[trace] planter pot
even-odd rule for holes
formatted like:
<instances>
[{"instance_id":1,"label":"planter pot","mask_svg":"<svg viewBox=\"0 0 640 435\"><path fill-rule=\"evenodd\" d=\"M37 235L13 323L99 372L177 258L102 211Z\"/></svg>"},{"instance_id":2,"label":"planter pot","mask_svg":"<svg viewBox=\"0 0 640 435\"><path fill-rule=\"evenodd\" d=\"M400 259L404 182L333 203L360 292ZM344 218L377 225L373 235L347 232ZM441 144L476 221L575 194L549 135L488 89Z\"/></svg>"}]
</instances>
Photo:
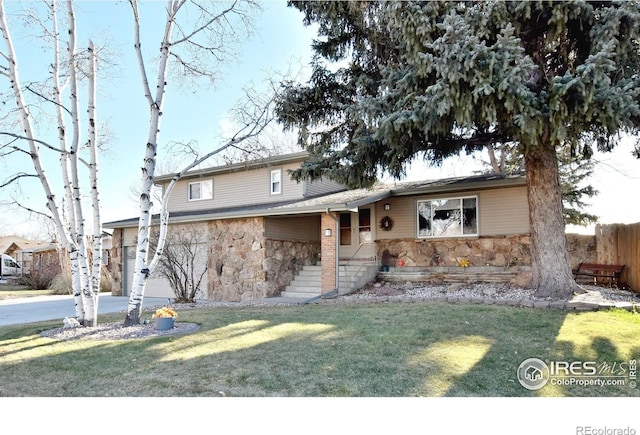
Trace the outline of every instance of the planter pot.
<instances>
[{"instance_id":1,"label":"planter pot","mask_svg":"<svg viewBox=\"0 0 640 435\"><path fill-rule=\"evenodd\" d=\"M155 319L156 321L156 329L163 331L172 329L174 327L175 319L176 318L170 317L159 317Z\"/></svg>"}]
</instances>

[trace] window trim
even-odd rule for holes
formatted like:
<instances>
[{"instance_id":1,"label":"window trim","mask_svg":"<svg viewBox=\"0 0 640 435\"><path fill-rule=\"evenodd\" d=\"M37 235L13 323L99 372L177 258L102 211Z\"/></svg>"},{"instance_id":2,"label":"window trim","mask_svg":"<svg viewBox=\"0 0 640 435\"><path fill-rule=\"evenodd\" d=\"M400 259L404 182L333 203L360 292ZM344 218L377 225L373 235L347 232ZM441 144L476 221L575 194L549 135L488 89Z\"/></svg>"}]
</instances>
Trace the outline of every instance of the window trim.
<instances>
[{"instance_id":1,"label":"window trim","mask_svg":"<svg viewBox=\"0 0 640 435\"><path fill-rule=\"evenodd\" d=\"M209 200L213 200L213 179L204 179L197 181L188 183L187 188L187 198L189 202L193 202ZM197 198L192 198L191 185L200 185L200 193L201 197ZM203 192L205 192L204 183L210 183L210 196L202 197Z\"/></svg>"},{"instance_id":2,"label":"window trim","mask_svg":"<svg viewBox=\"0 0 640 435\"><path fill-rule=\"evenodd\" d=\"M282 193L282 169L274 169L270 171L270 179L269 177L270 183L269 187L270 191L270 195L281 195ZM274 191L274 186L275 182L277 182L278 187L277 192L275 189ZM278 180L274 181L274 174L277 174Z\"/></svg>"},{"instance_id":3,"label":"window trim","mask_svg":"<svg viewBox=\"0 0 640 435\"><path fill-rule=\"evenodd\" d=\"M415 211L416 223L416 238L421 239L459 238L466 237L479 237L480 233L479 195L456 196L438 197L416 200L416 207ZM476 221L476 232L471 234L464 234L464 223L462 218L460 224L461 230L460 234L452 235L420 235L419 203L424 202L429 202L447 200L460 200L460 204L461 212L463 212L464 204L465 199L475 199Z\"/></svg>"}]
</instances>

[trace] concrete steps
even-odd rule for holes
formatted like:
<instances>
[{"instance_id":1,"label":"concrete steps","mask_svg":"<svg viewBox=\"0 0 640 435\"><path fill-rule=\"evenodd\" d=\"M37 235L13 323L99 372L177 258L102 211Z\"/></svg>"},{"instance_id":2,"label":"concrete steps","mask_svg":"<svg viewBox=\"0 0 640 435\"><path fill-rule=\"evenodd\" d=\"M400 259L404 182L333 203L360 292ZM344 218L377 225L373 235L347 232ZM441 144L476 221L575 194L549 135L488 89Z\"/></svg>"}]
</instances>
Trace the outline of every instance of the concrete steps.
<instances>
[{"instance_id":1,"label":"concrete steps","mask_svg":"<svg viewBox=\"0 0 640 435\"><path fill-rule=\"evenodd\" d=\"M313 266L305 265L281 294L282 297L311 299L321 296L321 265L317 265ZM339 265L339 282L338 286L340 294L349 293L360 288L375 278L377 266L361 263L345 265Z\"/></svg>"},{"instance_id":2,"label":"concrete steps","mask_svg":"<svg viewBox=\"0 0 640 435\"><path fill-rule=\"evenodd\" d=\"M321 265L317 265L313 266L309 265L305 265L286 288L281 293L281 297L294 298L300 298L309 299L320 296L321 292Z\"/></svg>"}]
</instances>

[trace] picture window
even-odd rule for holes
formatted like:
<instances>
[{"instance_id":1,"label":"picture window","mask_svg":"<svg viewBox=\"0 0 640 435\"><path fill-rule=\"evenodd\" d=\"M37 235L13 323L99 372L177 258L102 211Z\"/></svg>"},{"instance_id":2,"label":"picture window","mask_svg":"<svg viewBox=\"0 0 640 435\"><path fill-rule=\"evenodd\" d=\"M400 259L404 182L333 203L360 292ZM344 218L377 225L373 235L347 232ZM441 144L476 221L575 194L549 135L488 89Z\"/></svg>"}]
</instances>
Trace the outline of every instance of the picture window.
<instances>
[{"instance_id":1,"label":"picture window","mask_svg":"<svg viewBox=\"0 0 640 435\"><path fill-rule=\"evenodd\" d=\"M478 217L477 205L478 201L477 197L464 197L460 198L449 198L419 201L417 202L418 233L418 237L422 238L435 237L445 237L470 236L478 234L477 215Z\"/></svg>"}]
</instances>

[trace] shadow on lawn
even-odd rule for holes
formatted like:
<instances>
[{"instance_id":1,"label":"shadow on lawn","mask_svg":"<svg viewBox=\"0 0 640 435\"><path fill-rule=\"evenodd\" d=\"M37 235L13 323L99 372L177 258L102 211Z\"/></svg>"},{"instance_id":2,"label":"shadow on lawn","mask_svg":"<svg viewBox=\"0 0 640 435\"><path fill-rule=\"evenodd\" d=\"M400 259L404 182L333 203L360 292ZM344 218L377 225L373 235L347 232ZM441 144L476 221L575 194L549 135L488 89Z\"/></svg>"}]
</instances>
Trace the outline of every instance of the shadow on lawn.
<instances>
[{"instance_id":1,"label":"shadow on lawn","mask_svg":"<svg viewBox=\"0 0 640 435\"><path fill-rule=\"evenodd\" d=\"M588 356L598 359L620 360L630 353L616 345L615 331L595 335L591 343L578 345L567 331L579 337L584 329L575 320L581 313L508 307L429 304L367 304L344 307L308 306L291 308L202 310L181 314L182 320L201 324L197 333L141 340L94 342L87 340L70 343L46 341L48 352L40 353L32 347L20 348L19 340L28 330L14 330L16 334L4 334L9 353L0 353L0 391L32 396L251 396L330 397L339 396L372 397L461 396L502 397L548 395L544 388L538 392L525 389L517 380L517 368L526 358L582 360ZM552 395L629 395L629 390L601 391L559 388L551 391ZM626 329L627 338L640 330L635 323ZM631 353L638 356L637 346Z\"/></svg>"},{"instance_id":2,"label":"shadow on lawn","mask_svg":"<svg viewBox=\"0 0 640 435\"><path fill-rule=\"evenodd\" d=\"M503 361L503 355L508 353L506 349L498 349L501 345L499 340L495 342L482 361L456 380L445 395L449 396L477 395L473 391L489 391L490 396L538 396L591 397L640 396L640 390L630 384L629 373L630 360L640 360L640 347L635 346L630 348L626 344L634 342L640 328L621 321L617 324L618 316L612 316L606 312L575 312L569 313L549 312L548 316L540 320L547 324L537 330L545 333L534 333L529 336L530 341L524 348L529 350L528 354L523 352L522 348L513 348L513 357ZM526 358L537 358L545 362L551 369L549 382L538 391L529 391L520 384L517 378L517 368ZM601 316L602 325L595 328L603 331L596 336L592 329L598 320L597 316ZM620 385L600 384L596 379L601 379L606 382L615 379ZM536 332L535 323L528 326L529 331ZM623 315L634 316L630 312ZM486 388L492 384L495 388ZM511 387L502 388L503 384ZM487 371L491 366L495 369Z\"/></svg>"}]
</instances>

